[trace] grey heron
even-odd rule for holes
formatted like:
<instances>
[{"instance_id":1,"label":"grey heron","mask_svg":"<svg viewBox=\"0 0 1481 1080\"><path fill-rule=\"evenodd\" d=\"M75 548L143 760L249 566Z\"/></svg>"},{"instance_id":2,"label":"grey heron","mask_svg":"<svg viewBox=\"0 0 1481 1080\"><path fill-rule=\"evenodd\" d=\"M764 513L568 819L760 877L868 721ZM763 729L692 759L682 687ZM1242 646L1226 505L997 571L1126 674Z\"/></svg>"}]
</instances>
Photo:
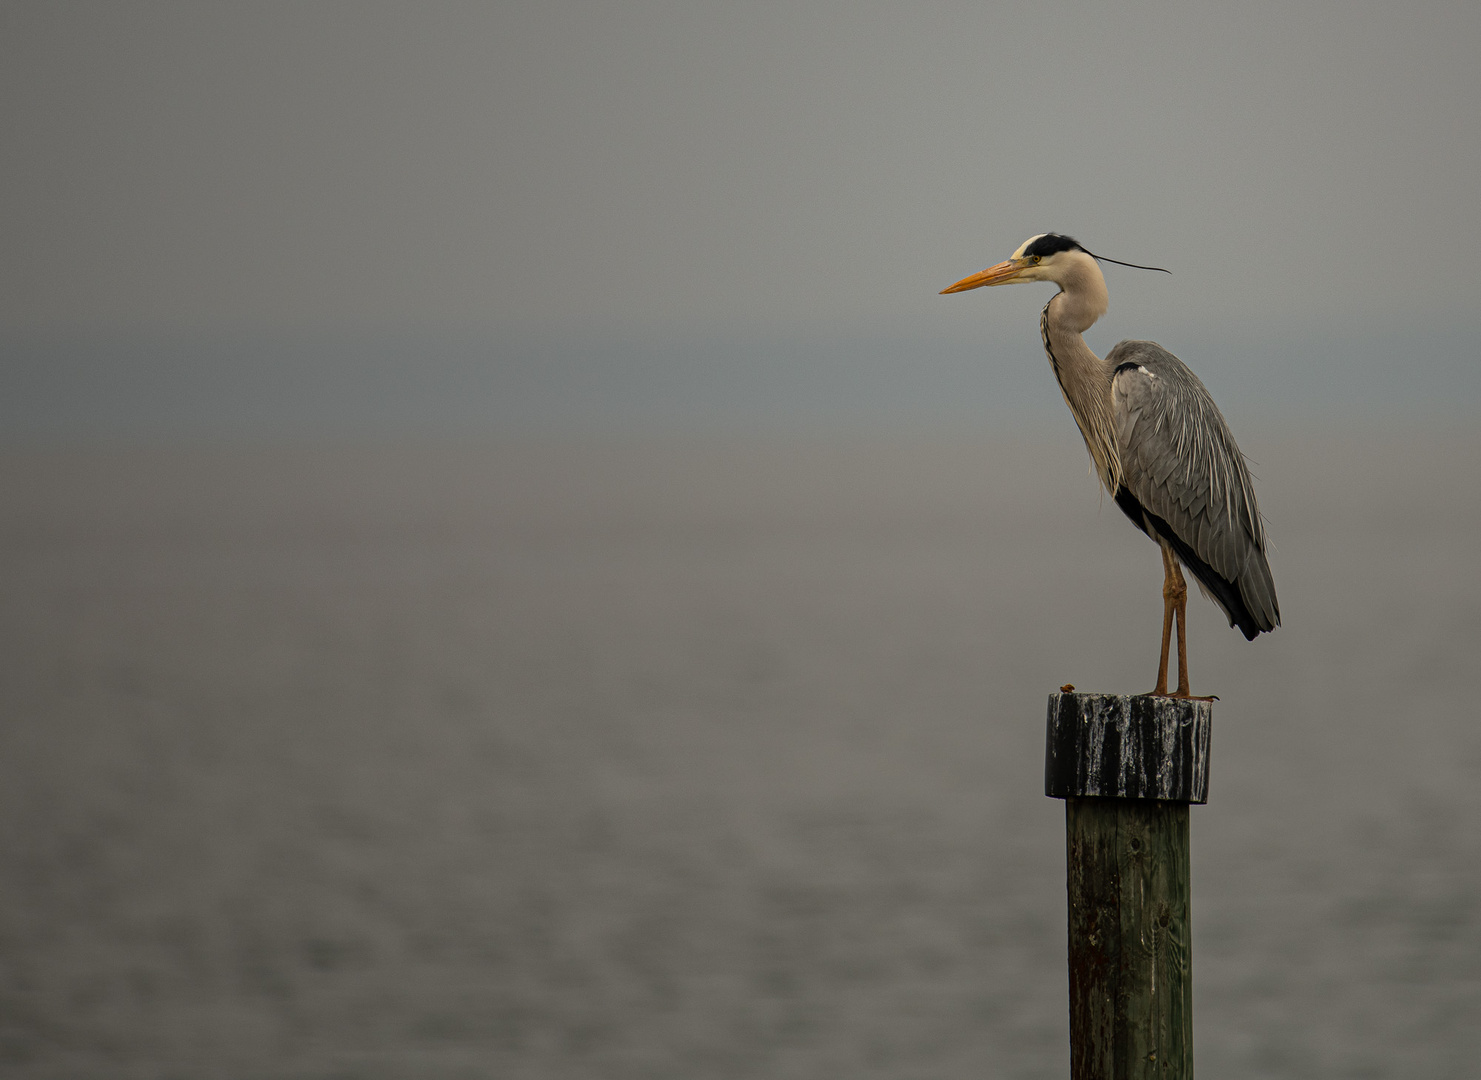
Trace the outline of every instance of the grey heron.
<instances>
[{"instance_id":1,"label":"grey heron","mask_svg":"<svg viewBox=\"0 0 1481 1080\"><path fill-rule=\"evenodd\" d=\"M1013 283L1051 282L1061 289L1044 306L1039 324L1046 353L1102 484L1135 525L1160 545L1164 568L1164 613L1161 656L1154 695L1189 698L1185 621L1187 588L1179 565L1187 567L1203 591L1250 640L1280 625L1279 609L1266 553L1266 535L1246 461L1206 387L1180 359L1152 341L1122 340L1102 360L1088 346L1081 335L1108 310L1108 291L1096 257L1071 237L1046 232L1029 238L1009 259L951 285L942 294ZM1167 689L1170 637L1175 622L1177 630L1178 688L1170 695Z\"/></svg>"}]
</instances>

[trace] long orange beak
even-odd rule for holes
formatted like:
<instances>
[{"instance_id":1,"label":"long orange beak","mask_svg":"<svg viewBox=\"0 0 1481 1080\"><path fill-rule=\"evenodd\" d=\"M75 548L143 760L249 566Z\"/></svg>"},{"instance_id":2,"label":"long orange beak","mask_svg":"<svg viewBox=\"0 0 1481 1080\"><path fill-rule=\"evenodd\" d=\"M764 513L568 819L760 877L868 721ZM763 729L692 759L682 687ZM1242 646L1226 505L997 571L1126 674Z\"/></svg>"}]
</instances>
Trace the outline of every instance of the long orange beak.
<instances>
[{"instance_id":1,"label":"long orange beak","mask_svg":"<svg viewBox=\"0 0 1481 1080\"><path fill-rule=\"evenodd\" d=\"M1024 268L1024 263L1008 260L988 268L978 273L965 278L941 291L941 295L962 292L981 287L999 285L1013 282Z\"/></svg>"}]
</instances>

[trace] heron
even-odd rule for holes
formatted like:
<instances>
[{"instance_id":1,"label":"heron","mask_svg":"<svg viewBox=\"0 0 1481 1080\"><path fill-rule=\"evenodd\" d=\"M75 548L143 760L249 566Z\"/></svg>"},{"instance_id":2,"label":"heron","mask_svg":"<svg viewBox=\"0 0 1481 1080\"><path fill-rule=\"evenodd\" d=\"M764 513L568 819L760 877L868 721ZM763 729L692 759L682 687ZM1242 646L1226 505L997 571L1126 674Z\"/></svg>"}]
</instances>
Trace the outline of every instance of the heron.
<instances>
[{"instance_id":1,"label":"heron","mask_svg":"<svg viewBox=\"0 0 1481 1080\"><path fill-rule=\"evenodd\" d=\"M1108 291L1099 261L1148 270L1162 270L1095 256L1070 236L1046 232L1029 238L1006 260L944 288L942 295L1007 284L1049 281L1060 288L1043 308L1039 322L1043 345L1066 402L1078 426L1100 482L1133 524L1160 545L1164 570L1162 643L1154 695L1190 699L1185 626L1187 589L1181 567L1187 567L1202 591L1249 640L1280 625L1279 609L1266 553L1266 534L1246 460L1206 387L1181 360L1153 341L1122 340L1101 360L1081 336L1109 309ZM1167 689L1170 641L1175 624L1179 683L1170 695Z\"/></svg>"}]
</instances>

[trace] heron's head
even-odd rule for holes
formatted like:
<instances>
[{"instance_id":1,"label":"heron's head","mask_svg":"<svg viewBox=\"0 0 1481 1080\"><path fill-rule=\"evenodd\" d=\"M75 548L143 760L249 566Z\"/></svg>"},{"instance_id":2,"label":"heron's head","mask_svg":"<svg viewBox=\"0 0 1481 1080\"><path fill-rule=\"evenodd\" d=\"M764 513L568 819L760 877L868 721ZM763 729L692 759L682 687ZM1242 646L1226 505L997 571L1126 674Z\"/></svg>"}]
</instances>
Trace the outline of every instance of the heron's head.
<instances>
[{"instance_id":1,"label":"heron's head","mask_svg":"<svg viewBox=\"0 0 1481 1080\"><path fill-rule=\"evenodd\" d=\"M1073 238L1055 233L1035 235L1023 243L1009 259L961 280L942 291L943 295L988 286L1041 281L1055 282L1065 289L1076 276L1088 274L1098 278L1100 274L1095 258Z\"/></svg>"}]
</instances>

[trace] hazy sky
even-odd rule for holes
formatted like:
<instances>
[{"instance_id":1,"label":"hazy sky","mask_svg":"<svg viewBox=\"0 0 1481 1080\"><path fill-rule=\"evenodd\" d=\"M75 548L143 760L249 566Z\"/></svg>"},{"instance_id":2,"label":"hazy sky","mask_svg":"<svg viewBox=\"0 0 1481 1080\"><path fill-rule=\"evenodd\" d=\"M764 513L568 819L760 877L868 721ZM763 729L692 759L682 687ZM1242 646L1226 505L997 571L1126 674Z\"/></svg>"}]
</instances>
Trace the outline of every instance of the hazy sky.
<instances>
[{"instance_id":1,"label":"hazy sky","mask_svg":"<svg viewBox=\"0 0 1481 1080\"><path fill-rule=\"evenodd\" d=\"M0 3L1 330L8 332L358 332L637 335L871 334L976 341L1011 331L1032 343L1044 288L937 296L943 286L1004 256L1035 231L1067 231L1106 256L1171 267L1174 277L1109 268L1113 307L1100 348L1123 336L1208 340L1274 326L1291 333L1398 333L1419 326L1465 334L1477 294L1481 223L1481 3L1164 3L557 3Z\"/></svg>"}]
</instances>

